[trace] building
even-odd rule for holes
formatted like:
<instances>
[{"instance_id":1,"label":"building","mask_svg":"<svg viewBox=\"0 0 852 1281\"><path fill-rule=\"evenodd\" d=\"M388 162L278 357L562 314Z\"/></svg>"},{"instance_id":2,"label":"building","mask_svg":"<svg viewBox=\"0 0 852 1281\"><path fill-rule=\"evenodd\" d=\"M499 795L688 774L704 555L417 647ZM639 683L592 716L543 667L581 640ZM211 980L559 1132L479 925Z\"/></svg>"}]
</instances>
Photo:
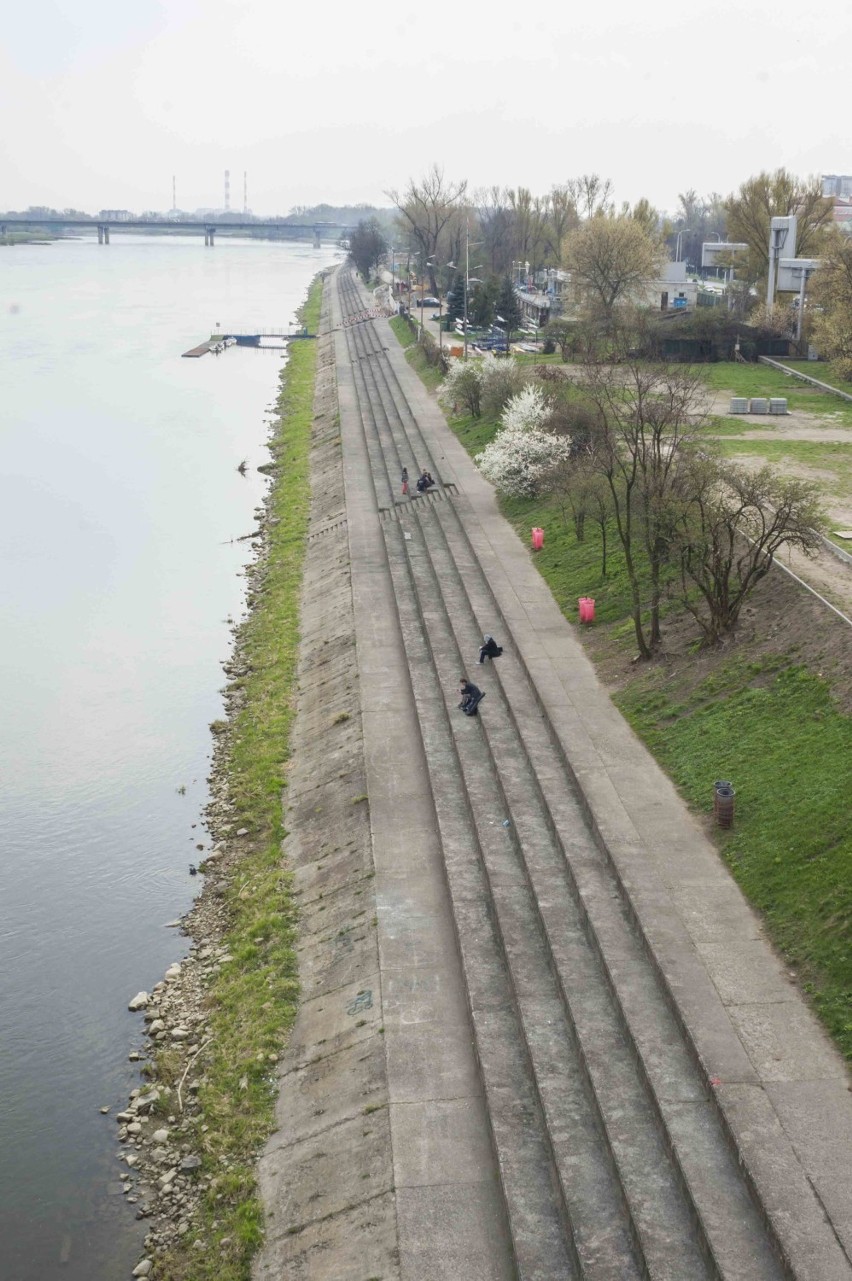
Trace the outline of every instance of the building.
<instances>
[{"instance_id":1,"label":"building","mask_svg":"<svg viewBox=\"0 0 852 1281\"><path fill-rule=\"evenodd\" d=\"M836 198L840 197L852 198L852 175L822 175L822 195Z\"/></svg>"}]
</instances>

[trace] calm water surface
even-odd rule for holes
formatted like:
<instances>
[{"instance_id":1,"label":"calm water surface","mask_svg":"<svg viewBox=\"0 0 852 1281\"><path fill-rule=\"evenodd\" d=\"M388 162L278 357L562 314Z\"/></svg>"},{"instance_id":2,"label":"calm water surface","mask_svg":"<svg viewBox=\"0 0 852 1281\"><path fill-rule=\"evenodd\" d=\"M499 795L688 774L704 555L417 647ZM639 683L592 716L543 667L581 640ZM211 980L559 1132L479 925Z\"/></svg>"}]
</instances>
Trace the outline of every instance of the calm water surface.
<instances>
[{"instance_id":1,"label":"calm water surface","mask_svg":"<svg viewBox=\"0 0 852 1281\"><path fill-rule=\"evenodd\" d=\"M187 872L206 836L201 825L210 752L209 722L221 714L221 662L229 656L229 621L242 612L246 544L230 541L250 531L266 483L254 469L267 459L265 414L276 394L281 355L232 348L219 357L179 358L216 327L278 328L289 324L313 274L336 256L332 248L241 242L122 237L106 248L90 240L0 249L0 555L3 611L0 656L0 1273L1 1281L113 1281L130 1274L145 1230L121 1196L114 1119L100 1115L101 1105L118 1110L140 1077L127 1052L141 1044L142 1019L126 1012L127 1000L185 953L185 939L165 925L187 909L197 884ZM235 469L244 458L250 467L245 479Z\"/></svg>"}]
</instances>

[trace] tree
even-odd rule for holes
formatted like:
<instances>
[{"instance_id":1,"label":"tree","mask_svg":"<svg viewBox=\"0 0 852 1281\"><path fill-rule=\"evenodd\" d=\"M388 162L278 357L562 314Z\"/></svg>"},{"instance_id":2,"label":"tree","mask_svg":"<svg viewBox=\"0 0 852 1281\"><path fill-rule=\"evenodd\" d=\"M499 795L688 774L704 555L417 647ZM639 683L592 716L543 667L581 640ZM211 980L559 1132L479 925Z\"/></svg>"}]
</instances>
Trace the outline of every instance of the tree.
<instances>
[{"instance_id":1,"label":"tree","mask_svg":"<svg viewBox=\"0 0 852 1281\"><path fill-rule=\"evenodd\" d=\"M632 363L618 379L610 369L588 366L580 385L586 398L597 410L597 428L591 453L596 471L605 478L612 502L612 517L623 550L631 591L633 624L641 658L649 659L661 642L660 617L664 568L671 555L681 509L691 492L690 471L693 453L691 447L706 421L706 391L696 376L690 373ZM646 595L649 619L647 629L643 618Z\"/></svg>"},{"instance_id":2,"label":"tree","mask_svg":"<svg viewBox=\"0 0 852 1281\"><path fill-rule=\"evenodd\" d=\"M822 309L814 315L812 330L814 340L823 355L836 362L840 376L852 382L852 236L833 228L828 234L822 253L822 266L815 275L810 290L810 300Z\"/></svg>"},{"instance_id":3,"label":"tree","mask_svg":"<svg viewBox=\"0 0 852 1281\"><path fill-rule=\"evenodd\" d=\"M743 183L737 193L730 195L724 203L727 214L727 233L732 242L746 243L749 247L747 265L741 268L750 284L767 277L769 264L770 226L772 217L797 215L797 244L785 246L784 257L801 257L818 256L824 230L832 221L833 203L830 198L823 197L819 178L799 179L782 168L770 173L763 172Z\"/></svg>"},{"instance_id":4,"label":"tree","mask_svg":"<svg viewBox=\"0 0 852 1281\"><path fill-rule=\"evenodd\" d=\"M468 316L473 325L480 328L488 328L493 324L498 287L498 282L495 277L490 276L483 281L479 281L471 287L468 300Z\"/></svg>"},{"instance_id":5,"label":"tree","mask_svg":"<svg viewBox=\"0 0 852 1281\"><path fill-rule=\"evenodd\" d=\"M361 275L368 280L373 270L379 265L386 255L388 247L387 242L376 219L372 218L359 222L350 235L350 244L349 255Z\"/></svg>"},{"instance_id":6,"label":"tree","mask_svg":"<svg viewBox=\"0 0 852 1281\"><path fill-rule=\"evenodd\" d=\"M558 267L562 265L562 255L567 235L578 226L580 222L575 201L566 185L552 187L549 197L549 216L545 233L546 239L546 252L551 263Z\"/></svg>"},{"instance_id":7,"label":"tree","mask_svg":"<svg viewBox=\"0 0 852 1281\"><path fill-rule=\"evenodd\" d=\"M596 172L568 180L565 186L580 218L586 220L608 213L612 207L611 199L613 190L613 185L610 179L602 179Z\"/></svg>"},{"instance_id":8,"label":"tree","mask_svg":"<svg viewBox=\"0 0 852 1281\"><path fill-rule=\"evenodd\" d=\"M548 203L546 198L534 197L528 189L521 187L507 192L513 215L513 256L530 264L531 273L542 264L548 220Z\"/></svg>"},{"instance_id":9,"label":"tree","mask_svg":"<svg viewBox=\"0 0 852 1281\"><path fill-rule=\"evenodd\" d=\"M439 391L439 399L455 413L461 405L473 417L479 417L481 413L482 377L481 361L451 360L448 371Z\"/></svg>"},{"instance_id":10,"label":"tree","mask_svg":"<svg viewBox=\"0 0 852 1281\"><path fill-rule=\"evenodd\" d=\"M430 287L433 293L438 291L435 264L427 261L436 257L442 236L458 213L461 202L467 190L467 180L451 184L445 180L443 170L434 163L418 185L412 178L403 194L391 189L386 194L398 210L400 226L412 237L421 254L421 268L429 273Z\"/></svg>"},{"instance_id":11,"label":"tree","mask_svg":"<svg viewBox=\"0 0 852 1281\"><path fill-rule=\"evenodd\" d=\"M588 309L609 322L617 305L636 295L642 283L654 279L661 269L663 254L661 247L650 238L640 223L629 217L600 216L590 220L568 236L565 258L575 288Z\"/></svg>"},{"instance_id":12,"label":"tree","mask_svg":"<svg viewBox=\"0 0 852 1281\"><path fill-rule=\"evenodd\" d=\"M465 310L465 289L464 276L458 272L454 276L450 289L447 294L447 318L448 324L455 324L455 322L464 318Z\"/></svg>"},{"instance_id":13,"label":"tree","mask_svg":"<svg viewBox=\"0 0 852 1281\"><path fill-rule=\"evenodd\" d=\"M475 459L477 465L485 476L503 493L515 497L532 497L538 492L555 467L567 460L571 444L563 437L559 437L539 428L520 429L507 427L501 430Z\"/></svg>"},{"instance_id":14,"label":"tree","mask_svg":"<svg viewBox=\"0 0 852 1281\"><path fill-rule=\"evenodd\" d=\"M514 214L508 192L505 188L494 186L474 192L474 206L477 214L479 238L482 242L478 251L491 273L498 277L508 271L515 256L514 235Z\"/></svg>"},{"instance_id":15,"label":"tree","mask_svg":"<svg viewBox=\"0 0 852 1281\"><path fill-rule=\"evenodd\" d=\"M734 465L721 466L706 458L697 463L693 498L684 508L681 533L680 564L684 602L702 629L705 645L715 644L735 628L743 605L759 581L770 571L777 551L784 545L813 554L820 544L819 530L823 524L816 485L794 478L783 477L767 466L754 473Z\"/></svg>"},{"instance_id":16,"label":"tree","mask_svg":"<svg viewBox=\"0 0 852 1281\"><path fill-rule=\"evenodd\" d=\"M495 318L498 324L507 330L507 345L511 338L511 333L520 327L522 316L521 311L511 278L506 275L501 282L495 305Z\"/></svg>"}]
</instances>

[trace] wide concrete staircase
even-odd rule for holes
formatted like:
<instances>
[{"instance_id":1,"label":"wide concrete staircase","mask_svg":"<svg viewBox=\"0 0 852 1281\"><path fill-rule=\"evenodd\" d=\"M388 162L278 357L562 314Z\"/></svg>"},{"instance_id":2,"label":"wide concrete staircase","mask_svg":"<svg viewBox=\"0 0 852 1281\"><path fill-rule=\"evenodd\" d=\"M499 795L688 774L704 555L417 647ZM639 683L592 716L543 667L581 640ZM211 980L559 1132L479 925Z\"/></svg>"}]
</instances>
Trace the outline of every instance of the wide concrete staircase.
<instances>
[{"instance_id":1,"label":"wide concrete staircase","mask_svg":"<svg viewBox=\"0 0 852 1281\"><path fill-rule=\"evenodd\" d=\"M441 482L440 471L371 321L346 328L360 417L428 765L475 1042L518 1275L526 1281L553 1281L557 1278L760 1281L793 1276L780 1242L744 1170L685 1027L633 914L629 894L589 821L575 778L466 533L465 500ZM458 677L471 674L487 693L478 718L465 718L455 708ZM426 467L439 483L436 492L403 500L399 479L404 465L413 479ZM483 632L495 633L505 647L499 662L470 670ZM338 274L343 314L363 311L364 298L347 272Z\"/></svg>"}]
</instances>

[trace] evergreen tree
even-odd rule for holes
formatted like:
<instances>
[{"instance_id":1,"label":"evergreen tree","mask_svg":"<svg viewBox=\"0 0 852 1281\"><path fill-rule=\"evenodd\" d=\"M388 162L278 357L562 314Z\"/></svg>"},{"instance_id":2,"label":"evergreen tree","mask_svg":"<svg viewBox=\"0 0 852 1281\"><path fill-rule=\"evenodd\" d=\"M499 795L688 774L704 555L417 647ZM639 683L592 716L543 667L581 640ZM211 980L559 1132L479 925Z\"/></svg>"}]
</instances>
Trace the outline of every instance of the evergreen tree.
<instances>
[{"instance_id":1,"label":"evergreen tree","mask_svg":"<svg viewBox=\"0 0 852 1281\"><path fill-rule=\"evenodd\" d=\"M451 288L446 295L447 307L447 316L448 324L452 325L458 320L463 320L465 308L464 301L464 276L456 271Z\"/></svg>"},{"instance_id":2,"label":"evergreen tree","mask_svg":"<svg viewBox=\"0 0 852 1281\"><path fill-rule=\"evenodd\" d=\"M520 306L510 276L506 275L501 283L495 306L496 316L503 318L497 322L501 327L507 329L509 338L514 331L521 327L522 316Z\"/></svg>"}]
</instances>

